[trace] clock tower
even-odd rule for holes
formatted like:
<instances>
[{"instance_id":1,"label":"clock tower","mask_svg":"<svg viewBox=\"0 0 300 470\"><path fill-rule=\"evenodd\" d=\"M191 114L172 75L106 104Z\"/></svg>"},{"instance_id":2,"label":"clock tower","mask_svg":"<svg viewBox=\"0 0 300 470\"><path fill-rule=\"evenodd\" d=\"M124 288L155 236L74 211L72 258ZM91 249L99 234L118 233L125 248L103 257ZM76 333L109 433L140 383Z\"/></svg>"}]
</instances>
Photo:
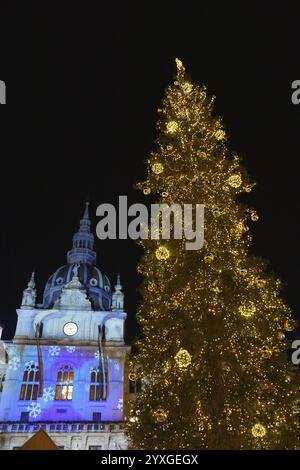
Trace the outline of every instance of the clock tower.
<instances>
[{"instance_id":1,"label":"clock tower","mask_svg":"<svg viewBox=\"0 0 300 470\"><path fill-rule=\"evenodd\" d=\"M33 273L23 295L21 306L17 311L18 320L14 339L5 345L8 357L8 364L0 402L0 449L18 448L40 428L44 429L58 446L65 449L124 449L127 445L123 430L124 411L123 406L126 401L126 358L131 348L124 343L124 323L126 319L124 308L124 296L119 276L113 292L108 277L96 265L96 254L94 250L94 238L90 229L89 208L87 202L79 229L73 238L73 247L67 254L67 264L60 267L51 275L46 284L41 305L36 303L35 277Z\"/></svg>"}]
</instances>

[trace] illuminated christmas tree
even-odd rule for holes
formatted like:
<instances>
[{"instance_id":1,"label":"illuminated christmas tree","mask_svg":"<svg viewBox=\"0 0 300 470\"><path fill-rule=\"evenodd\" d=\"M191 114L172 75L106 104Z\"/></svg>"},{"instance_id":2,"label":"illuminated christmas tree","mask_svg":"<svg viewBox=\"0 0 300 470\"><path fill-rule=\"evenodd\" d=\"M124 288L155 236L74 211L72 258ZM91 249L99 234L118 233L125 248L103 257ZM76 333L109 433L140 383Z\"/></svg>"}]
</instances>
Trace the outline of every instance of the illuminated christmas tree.
<instances>
[{"instance_id":1,"label":"illuminated christmas tree","mask_svg":"<svg viewBox=\"0 0 300 470\"><path fill-rule=\"evenodd\" d=\"M209 97L204 86L195 85L188 79L182 62L176 59L177 75L173 85L167 88L158 123L159 135L157 148L148 158L148 178L138 186L146 194L154 194L158 203L205 204L205 244L200 251L185 250L185 240L143 240L144 253L138 267L144 279L142 287L142 301L138 311L138 319L143 334L136 344L138 353L132 360L130 379L142 379L143 389L137 397L127 424L127 431L133 449L290 449L300 448L300 435L297 413L296 374L287 355L288 343L285 333L296 328L290 309L280 296L281 281L266 272L266 262L248 253L251 240L249 225L259 219L256 211L237 201L237 196L251 191L253 187L239 157L226 148L226 132L220 118L213 115L213 98Z\"/></svg>"}]
</instances>

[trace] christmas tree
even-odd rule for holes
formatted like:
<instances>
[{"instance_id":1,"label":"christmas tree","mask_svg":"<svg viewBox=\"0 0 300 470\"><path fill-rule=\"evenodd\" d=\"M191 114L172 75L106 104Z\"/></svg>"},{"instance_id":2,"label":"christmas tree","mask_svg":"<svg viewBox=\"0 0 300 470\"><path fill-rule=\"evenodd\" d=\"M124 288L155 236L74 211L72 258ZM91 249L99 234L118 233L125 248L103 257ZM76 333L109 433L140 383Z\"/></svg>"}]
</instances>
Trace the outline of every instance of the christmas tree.
<instances>
[{"instance_id":1,"label":"christmas tree","mask_svg":"<svg viewBox=\"0 0 300 470\"><path fill-rule=\"evenodd\" d=\"M141 379L143 386L134 403L127 424L128 436L133 449L292 449L300 447L300 437L297 411L296 374L287 354L288 344L287 333L296 327L290 309L280 296L281 282L266 271L266 262L248 252L251 242L249 225L259 219L256 211L237 201L239 194L250 192L254 185L250 180L240 158L226 148L226 133L221 118L213 115L213 98L209 97L204 86L195 85L187 76L182 62L176 58L177 72L174 84L168 87L159 113L157 149L148 158L148 178L137 186L146 194L156 195L156 203L205 204L205 243L200 251L185 250L185 240L142 240L144 251L137 270L143 275L142 299L137 316L143 334L136 342L137 354L132 358L130 380Z\"/></svg>"}]
</instances>

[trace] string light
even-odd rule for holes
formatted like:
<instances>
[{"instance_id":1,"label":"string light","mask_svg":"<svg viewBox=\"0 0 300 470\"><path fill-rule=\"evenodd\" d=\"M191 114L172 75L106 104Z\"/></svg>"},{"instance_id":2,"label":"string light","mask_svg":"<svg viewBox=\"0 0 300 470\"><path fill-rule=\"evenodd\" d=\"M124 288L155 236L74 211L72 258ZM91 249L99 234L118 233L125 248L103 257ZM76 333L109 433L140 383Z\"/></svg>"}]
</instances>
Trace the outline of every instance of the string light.
<instances>
[{"instance_id":1,"label":"string light","mask_svg":"<svg viewBox=\"0 0 300 470\"><path fill-rule=\"evenodd\" d=\"M291 365L287 356L288 341L283 331L291 331L295 326L290 308L280 296L281 282L265 272L265 262L251 254L251 236L247 221L257 221L257 212L236 200L237 193L250 193L254 187L239 157L226 148L222 119L214 115L213 100L208 94L205 86L199 86L186 77L184 63L176 59L177 73L174 83L168 87L159 114L157 146L149 156L147 177L137 185L142 191L149 187L160 203L168 192L168 198L179 204L205 204L205 244L201 250L184 250L182 240L172 238L168 241L142 240L144 251L137 268L143 279L137 317L142 333L135 345L137 352L132 362L143 369L143 388L132 403L132 412L126 423L126 431L133 449L300 449L300 423L295 411L295 403L299 398L298 372L290 376Z\"/></svg>"},{"instance_id":2,"label":"string light","mask_svg":"<svg viewBox=\"0 0 300 470\"><path fill-rule=\"evenodd\" d=\"M248 318L253 316L256 312L256 307L254 303L253 302L249 302L246 304L240 305L239 308L239 313L244 317Z\"/></svg>"}]
</instances>

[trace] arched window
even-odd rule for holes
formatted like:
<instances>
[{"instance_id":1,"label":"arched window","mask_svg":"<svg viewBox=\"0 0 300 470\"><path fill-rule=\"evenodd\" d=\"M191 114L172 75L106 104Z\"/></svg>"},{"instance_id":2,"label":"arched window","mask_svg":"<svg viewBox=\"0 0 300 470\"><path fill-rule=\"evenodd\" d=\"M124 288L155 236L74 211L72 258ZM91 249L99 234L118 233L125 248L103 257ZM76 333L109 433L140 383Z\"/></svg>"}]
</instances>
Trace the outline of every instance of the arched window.
<instances>
[{"instance_id":1,"label":"arched window","mask_svg":"<svg viewBox=\"0 0 300 470\"><path fill-rule=\"evenodd\" d=\"M29 361L25 365L22 382L20 393L19 400L37 400L38 391L39 383L39 371L38 364L33 361Z\"/></svg>"},{"instance_id":2,"label":"arched window","mask_svg":"<svg viewBox=\"0 0 300 470\"><path fill-rule=\"evenodd\" d=\"M57 375L57 380L55 392L55 400L72 400L73 392L74 372L72 367L67 365L61 367L58 372Z\"/></svg>"},{"instance_id":3,"label":"arched window","mask_svg":"<svg viewBox=\"0 0 300 470\"><path fill-rule=\"evenodd\" d=\"M99 372L99 368L95 367L91 369L90 376L90 395L89 397L90 401L102 401L107 399L108 393L108 376L107 367L105 367L105 385L103 379Z\"/></svg>"}]
</instances>

